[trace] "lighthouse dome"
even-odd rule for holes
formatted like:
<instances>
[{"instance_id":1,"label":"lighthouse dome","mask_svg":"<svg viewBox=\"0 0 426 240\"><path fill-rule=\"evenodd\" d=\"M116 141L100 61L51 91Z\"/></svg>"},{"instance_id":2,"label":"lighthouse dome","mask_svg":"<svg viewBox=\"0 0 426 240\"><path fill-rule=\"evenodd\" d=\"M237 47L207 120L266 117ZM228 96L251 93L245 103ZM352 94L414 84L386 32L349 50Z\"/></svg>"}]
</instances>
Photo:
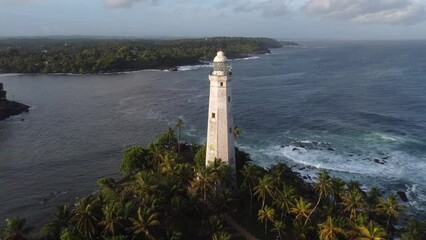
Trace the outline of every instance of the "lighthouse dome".
<instances>
[{"instance_id":1,"label":"lighthouse dome","mask_svg":"<svg viewBox=\"0 0 426 240\"><path fill-rule=\"evenodd\" d=\"M216 62L226 62L227 60L227 59L223 51L219 51L218 53L217 51L217 56L215 57L213 61Z\"/></svg>"}]
</instances>

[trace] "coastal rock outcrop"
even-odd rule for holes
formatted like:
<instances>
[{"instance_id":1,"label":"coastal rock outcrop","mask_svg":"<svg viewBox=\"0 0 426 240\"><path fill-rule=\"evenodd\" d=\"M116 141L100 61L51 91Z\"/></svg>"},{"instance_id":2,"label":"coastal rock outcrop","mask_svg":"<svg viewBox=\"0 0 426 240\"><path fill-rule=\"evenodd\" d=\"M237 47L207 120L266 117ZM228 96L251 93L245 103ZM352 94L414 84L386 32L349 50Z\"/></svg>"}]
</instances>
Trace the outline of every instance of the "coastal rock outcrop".
<instances>
[{"instance_id":1,"label":"coastal rock outcrop","mask_svg":"<svg viewBox=\"0 0 426 240\"><path fill-rule=\"evenodd\" d=\"M401 191L397 191L397 195L399 196L402 201L406 202L410 201L409 200L405 192Z\"/></svg>"},{"instance_id":2,"label":"coastal rock outcrop","mask_svg":"<svg viewBox=\"0 0 426 240\"><path fill-rule=\"evenodd\" d=\"M7 100L6 95L7 92L3 89L3 85L4 84L0 83L0 120L2 120L11 116L19 114L23 112L28 112L29 106L28 106L24 104L13 101L11 101Z\"/></svg>"}]
</instances>

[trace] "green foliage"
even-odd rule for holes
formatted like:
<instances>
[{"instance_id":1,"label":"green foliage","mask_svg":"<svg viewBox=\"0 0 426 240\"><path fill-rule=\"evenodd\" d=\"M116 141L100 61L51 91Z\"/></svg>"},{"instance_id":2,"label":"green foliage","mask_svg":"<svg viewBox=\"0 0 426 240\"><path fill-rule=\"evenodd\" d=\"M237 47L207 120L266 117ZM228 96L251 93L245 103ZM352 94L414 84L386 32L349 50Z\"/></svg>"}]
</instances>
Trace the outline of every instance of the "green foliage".
<instances>
[{"instance_id":1,"label":"green foliage","mask_svg":"<svg viewBox=\"0 0 426 240\"><path fill-rule=\"evenodd\" d=\"M71 213L69 205L65 204L64 205L58 206L46 225L41 228L41 236L46 240L54 240L59 239L61 234L62 230L68 226L71 215Z\"/></svg>"},{"instance_id":2,"label":"green foliage","mask_svg":"<svg viewBox=\"0 0 426 240\"><path fill-rule=\"evenodd\" d=\"M59 206L47 223L41 230L41 240L75 240L98 239L108 240L153 239L229 239L233 234L231 226L234 219L259 239L330 240L348 239L353 240L397 238L404 240L425 239L425 222L413 221L408 225L399 219L403 209L393 194L384 199L378 190L374 188L365 193L356 182L347 182L330 176L324 171L319 173L315 182L311 185L305 182L285 164L272 165L268 170L247 162L250 156L240 151L238 162L242 162L238 181L233 181L232 169L218 158L204 168L205 147L182 145L181 152L176 149L174 131L170 128L166 133L160 136L155 143L149 144L146 150L138 146L125 150L121 170L125 178L116 181L111 178L99 178L100 191L93 195L77 200L72 209L67 205ZM1 229L1 240L25 240L29 229L25 225L25 220L17 218L6 220L6 226Z\"/></svg>"},{"instance_id":3,"label":"green foliage","mask_svg":"<svg viewBox=\"0 0 426 240\"><path fill-rule=\"evenodd\" d=\"M153 162L149 162L148 156L148 152L146 150L139 146L135 146L125 150L122 162L120 166L120 171L124 177L127 177L134 174L138 171L149 168Z\"/></svg>"},{"instance_id":4,"label":"green foliage","mask_svg":"<svg viewBox=\"0 0 426 240\"><path fill-rule=\"evenodd\" d=\"M175 135L175 131L171 128L167 128L169 129L164 133L162 135L158 136L156 140L155 145L159 146L162 150L175 150L175 149L177 145L177 139Z\"/></svg>"},{"instance_id":5,"label":"green foliage","mask_svg":"<svg viewBox=\"0 0 426 240\"><path fill-rule=\"evenodd\" d=\"M16 218L6 219L6 227L1 229L2 239L7 240L25 240L25 236L31 232L32 231L32 227L30 227L26 226L26 220L21 218Z\"/></svg>"},{"instance_id":6,"label":"green foliage","mask_svg":"<svg viewBox=\"0 0 426 240\"><path fill-rule=\"evenodd\" d=\"M195 164L195 168L197 169L201 169L205 167L206 157L206 147L204 144L197 152L195 155L194 160Z\"/></svg>"},{"instance_id":7,"label":"green foliage","mask_svg":"<svg viewBox=\"0 0 426 240\"><path fill-rule=\"evenodd\" d=\"M269 52L268 48L277 48L287 44L283 44L275 40L266 38L237 38L217 37L218 38L170 40L117 39L113 40L87 39L8 39L0 40L0 72L37 73L74 73L78 74L108 72L117 72L155 68L166 69L182 65L197 64L202 60L211 60L221 48L229 58L243 57L252 54Z\"/></svg>"},{"instance_id":8,"label":"green foliage","mask_svg":"<svg viewBox=\"0 0 426 240\"><path fill-rule=\"evenodd\" d=\"M66 228L62 230L60 236L60 240L84 240L84 238L78 234L78 233L68 228Z\"/></svg>"}]
</instances>

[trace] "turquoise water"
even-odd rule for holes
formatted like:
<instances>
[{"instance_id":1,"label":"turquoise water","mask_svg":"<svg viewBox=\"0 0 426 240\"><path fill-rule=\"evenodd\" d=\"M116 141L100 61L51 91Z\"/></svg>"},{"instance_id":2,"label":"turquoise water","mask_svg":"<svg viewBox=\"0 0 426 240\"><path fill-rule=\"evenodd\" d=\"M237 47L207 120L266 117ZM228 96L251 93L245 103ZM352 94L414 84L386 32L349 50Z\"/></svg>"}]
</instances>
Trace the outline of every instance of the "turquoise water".
<instances>
[{"instance_id":1,"label":"turquoise water","mask_svg":"<svg viewBox=\"0 0 426 240\"><path fill-rule=\"evenodd\" d=\"M298 48L275 49L271 54L232 61L234 84L233 89L234 121L243 131L236 145L250 153L256 163L266 167L276 162L285 162L305 176L311 176L320 169L328 169L334 176L360 181L365 187L378 186L385 192L406 191L410 202L406 203L408 212L426 218L426 86L426 42L309 42ZM56 205L67 202L73 202L75 198L96 191L96 179L105 176L119 177L118 169L121 154L125 148L135 144L145 145L168 126L172 126L178 117L184 118L185 140L205 142L209 78L210 66L181 67L179 72L144 71L140 72L106 75L0 75L0 82L4 83L9 97L33 106L29 113L14 117L0 123L0 218L19 216L28 218L30 223L37 225L45 220Z\"/></svg>"}]
</instances>

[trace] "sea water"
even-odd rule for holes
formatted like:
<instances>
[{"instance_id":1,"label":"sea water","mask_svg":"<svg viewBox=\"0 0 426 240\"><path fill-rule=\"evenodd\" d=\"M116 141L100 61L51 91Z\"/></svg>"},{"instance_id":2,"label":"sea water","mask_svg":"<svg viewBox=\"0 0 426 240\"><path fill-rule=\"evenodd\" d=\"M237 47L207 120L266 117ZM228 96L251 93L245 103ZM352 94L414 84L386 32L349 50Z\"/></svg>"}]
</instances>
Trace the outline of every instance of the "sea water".
<instances>
[{"instance_id":1,"label":"sea water","mask_svg":"<svg viewBox=\"0 0 426 240\"><path fill-rule=\"evenodd\" d=\"M314 174L322 169L328 170L333 176L360 181L364 188L377 186L385 193L403 191L408 196L407 213L426 219L426 41L413 41L303 42L301 47L274 49L271 54L230 61L233 68L232 98L234 121L243 131L236 145L250 154L254 162L265 167L278 162L285 162L309 181L315 181ZM75 199L97 191L96 179L103 177L120 178L118 167L124 149L137 144L144 146L168 127L173 127L176 119L183 118L184 141L204 143L206 134L209 80L208 75L211 68L207 65L180 67L178 72L143 71L124 74L74 75L0 75L0 79L8 93L8 97L32 106L29 112L0 122L0 219L16 216L28 218L29 223L37 226L46 221L55 206L64 203L73 203Z\"/></svg>"}]
</instances>

